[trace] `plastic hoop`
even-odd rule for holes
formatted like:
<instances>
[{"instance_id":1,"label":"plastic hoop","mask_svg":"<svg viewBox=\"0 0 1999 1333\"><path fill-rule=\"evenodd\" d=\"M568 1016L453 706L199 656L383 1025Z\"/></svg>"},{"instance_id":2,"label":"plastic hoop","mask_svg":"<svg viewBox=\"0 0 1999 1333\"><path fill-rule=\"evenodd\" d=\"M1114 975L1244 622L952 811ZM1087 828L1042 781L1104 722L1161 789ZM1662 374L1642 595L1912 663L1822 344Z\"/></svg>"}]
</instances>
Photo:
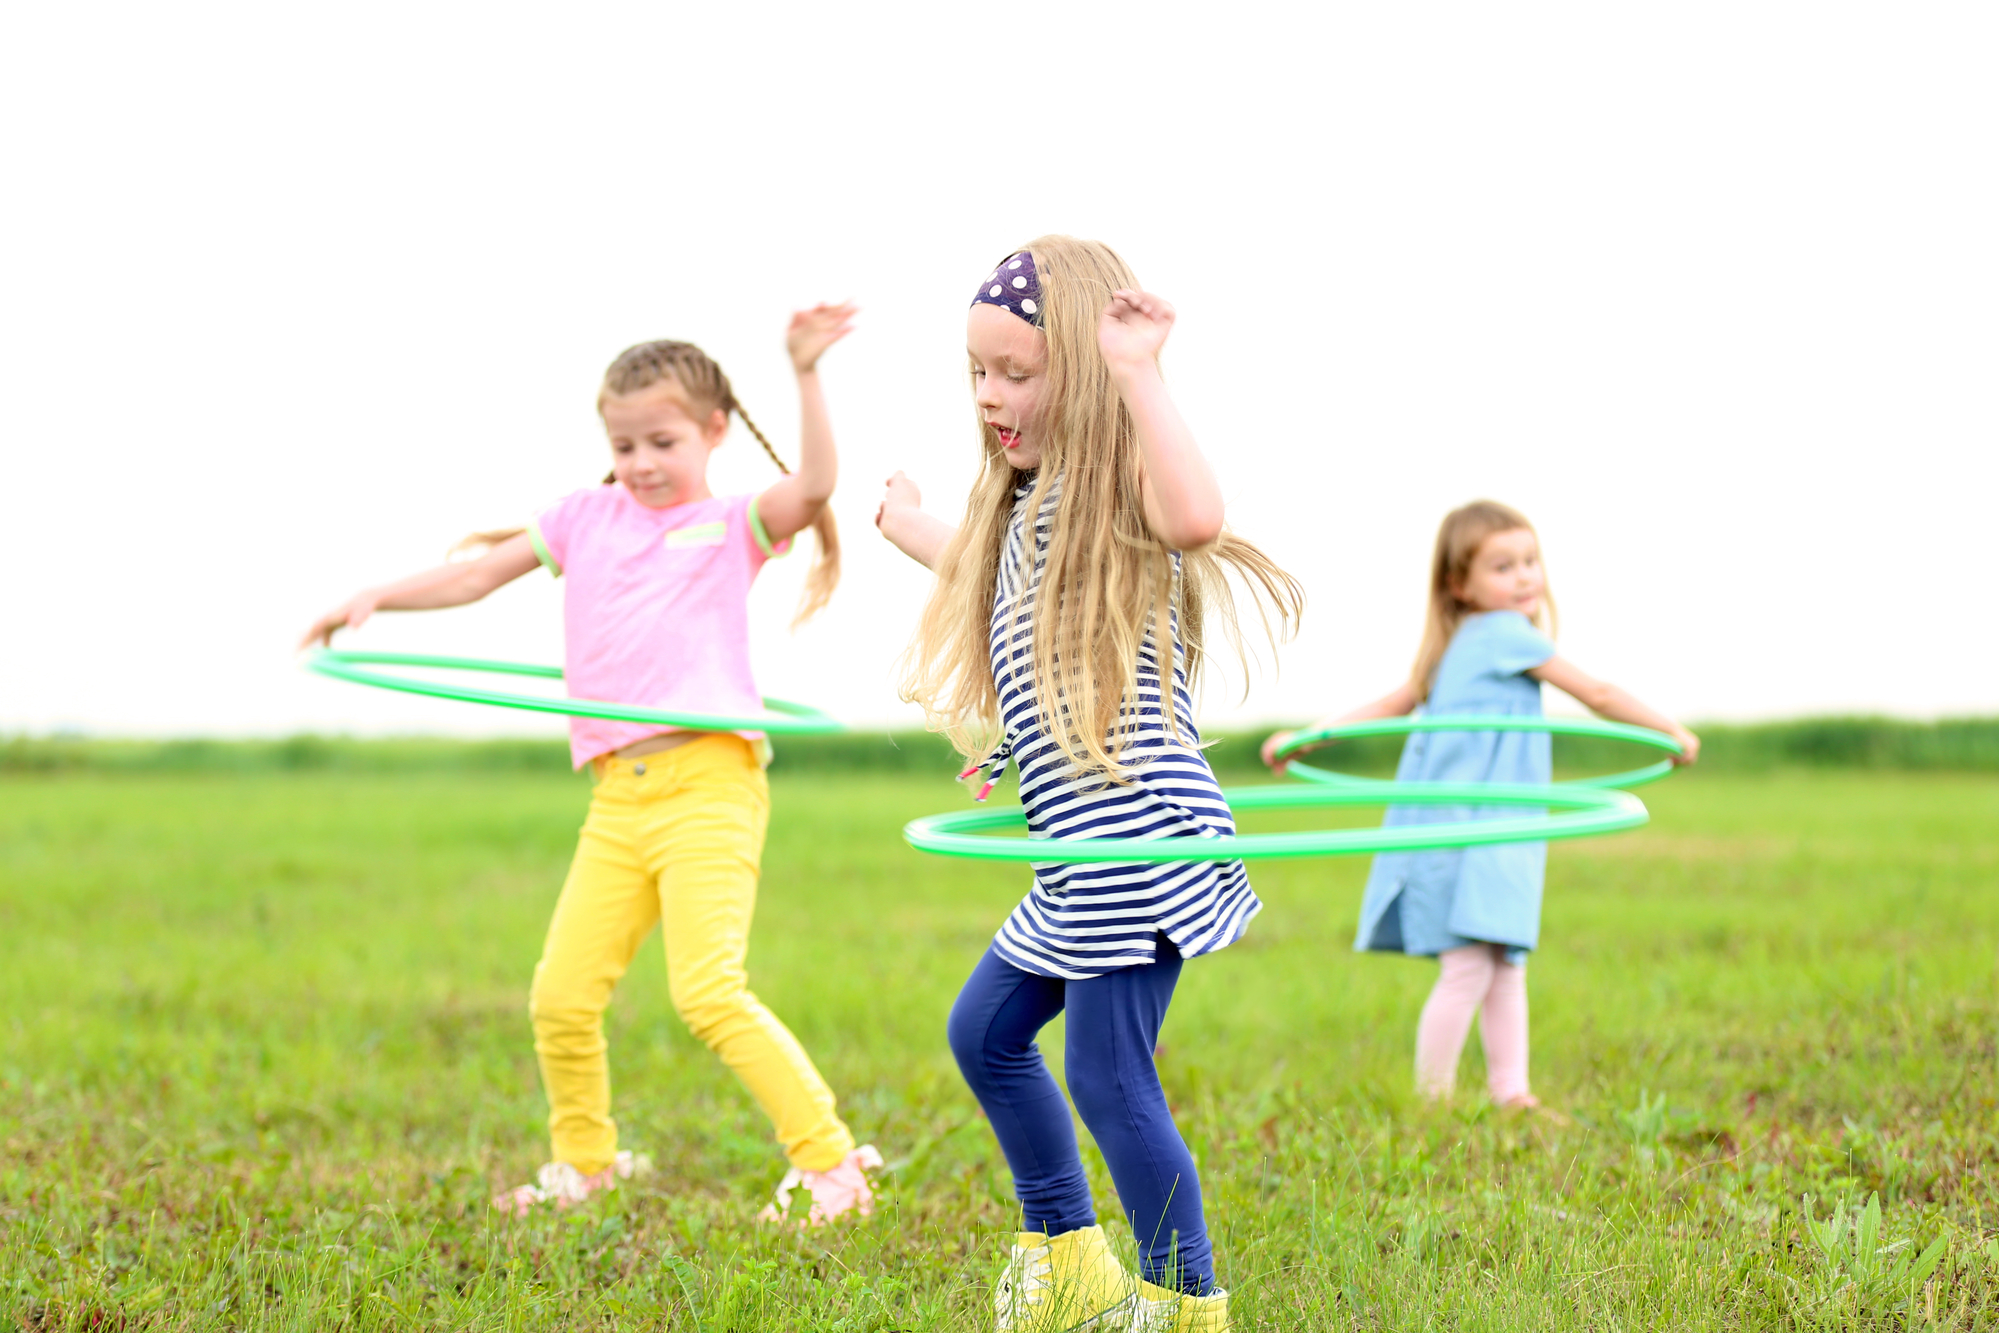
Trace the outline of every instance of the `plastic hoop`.
<instances>
[{"instance_id":1,"label":"plastic hoop","mask_svg":"<svg viewBox=\"0 0 1999 1333\"><path fill-rule=\"evenodd\" d=\"M561 667L479 659L380 652L318 650L304 664L313 671L340 680L426 696L547 713L711 731L759 731L774 735L821 735L843 731L841 722L810 706L769 698L762 700L768 712L761 716L710 715L580 699L557 699L476 689L442 682L420 680L357 669L369 665L473 671L547 679L562 679Z\"/></svg>"},{"instance_id":2,"label":"plastic hoop","mask_svg":"<svg viewBox=\"0 0 1999 1333\"><path fill-rule=\"evenodd\" d=\"M1531 817L1306 832L1223 836L1210 839L998 838L983 835L1026 826L1020 807L955 812L916 819L904 827L904 838L919 851L977 859L1045 863L1164 863L1293 858L1425 850L1582 837L1636 828L1650 818L1639 799L1621 791L1572 786L1456 783L1359 785L1362 780L1304 786L1270 785L1224 790L1223 795L1233 809L1282 809L1386 804L1556 806L1566 813Z\"/></svg>"},{"instance_id":3,"label":"plastic hoop","mask_svg":"<svg viewBox=\"0 0 1999 1333\"><path fill-rule=\"evenodd\" d=\"M1276 751L1280 759L1323 741L1371 736L1451 731L1521 731L1583 736L1626 741L1678 754L1683 751L1679 742L1664 733L1648 728L1590 718L1559 718L1514 715L1444 714L1372 719L1299 731ZM1555 789L1621 789L1656 781L1670 774L1676 766L1669 759L1623 772L1552 783ZM1292 760L1284 767L1287 774L1315 783L1407 792L1409 785L1342 773ZM1397 796L1394 804L1416 803Z\"/></svg>"}]
</instances>

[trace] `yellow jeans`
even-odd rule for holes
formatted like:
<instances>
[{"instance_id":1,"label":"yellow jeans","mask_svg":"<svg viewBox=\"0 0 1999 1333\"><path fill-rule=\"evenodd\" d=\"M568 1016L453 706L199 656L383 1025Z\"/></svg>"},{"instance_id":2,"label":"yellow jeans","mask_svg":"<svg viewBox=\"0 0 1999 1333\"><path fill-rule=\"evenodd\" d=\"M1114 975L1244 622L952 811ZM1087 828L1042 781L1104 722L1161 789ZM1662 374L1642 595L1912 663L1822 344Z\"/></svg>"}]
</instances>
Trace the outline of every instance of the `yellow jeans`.
<instances>
[{"instance_id":1,"label":"yellow jeans","mask_svg":"<svg viewBox=\"0 0 1999 1333\"><path fill-rule=\"evenodd\" d=\"M589 1175L612 1163L617 1149L602 1017L614 987L656 922L662 923L672 1002L683 1021L739 1077L771 1120L791 1164L805 1170L829 1169L855 1147L852 1135L836 1114L834 1096L795 1037L747 988L746 955L770 802L765 776L748 740L718 733L638 759L599 760L598 779L577 851L551 921L529 1001L537 1054L549 1101L553 1157Z\"/></svg>"}]
</instances>

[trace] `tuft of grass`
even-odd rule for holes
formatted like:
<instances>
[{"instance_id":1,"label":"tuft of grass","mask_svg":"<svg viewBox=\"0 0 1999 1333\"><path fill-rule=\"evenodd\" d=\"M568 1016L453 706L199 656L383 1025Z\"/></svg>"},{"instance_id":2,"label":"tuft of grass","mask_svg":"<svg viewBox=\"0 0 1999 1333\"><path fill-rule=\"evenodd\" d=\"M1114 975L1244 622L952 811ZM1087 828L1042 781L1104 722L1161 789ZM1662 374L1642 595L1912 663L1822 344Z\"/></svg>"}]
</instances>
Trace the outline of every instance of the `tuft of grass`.
<instances>
[{"instance_id":1,"label":"tuft of grass","mask_svg":"<svg viewBox=\"0 0 1999 1333\"><path fill-rule=\"evenodd\" d=\"M608 1014L618 1111L626 1144L650 1153L657 1171L578 1212L506 1222L487 1203L544 1159L544 1114L524 1012L528 978L588 795L584 783L497 762L450 772L88 773L0 777L0 1319L25 1328L589 1328L930 1330L983 1328L1012 1218L1006 1168L945 1050L942 1021L957 987L1025 885L1017 869L920 857L898 841L901 822L963 800L944 777L778 770L751 980L822 1064L853 1126L892 1159L877 1217L817 1234L761 1227L752 1220L784 1166L750 1101L671 1013L657 944L645 948ZM1536 1090L1562 1117L1500 1115L1483 1103L1476 1041L1454 1104L1424 1105L1409 1090L1412 1029L1434 965L1350 953L1364 860L1257 864L1251 874L1267 905L1242 944L1188 966L1158 1054L1169 1097L1201 1167L1222 1277L1242 1329L1977 1328L1999 1323L1999 1136L1995 1136L1999 784L1985 777L1827 771L1752 777L1700 772L1646 790L1654 823L1632 835L1552 848L1543 948L1531 965ZM1101 1160L1085 1152L1105 1215L1117 1202ZM1312 814L1269 814L1246 828L1296 827ZM1059 1071L1060 1024L1043 1044Z\"/></svg>"}]
</instances>

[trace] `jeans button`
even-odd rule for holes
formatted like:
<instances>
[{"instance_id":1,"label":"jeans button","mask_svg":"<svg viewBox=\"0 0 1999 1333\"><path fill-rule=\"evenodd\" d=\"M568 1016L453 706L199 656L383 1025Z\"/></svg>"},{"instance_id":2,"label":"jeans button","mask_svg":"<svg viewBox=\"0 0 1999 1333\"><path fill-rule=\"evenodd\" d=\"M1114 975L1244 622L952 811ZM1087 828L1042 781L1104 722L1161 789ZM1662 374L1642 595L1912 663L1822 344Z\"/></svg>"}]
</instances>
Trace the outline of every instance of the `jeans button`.
<instances>
[{"instance_id":1,"label":"jeans button","mask_svg":"<svg viewBox=\"0 0 1999 1333\"><path fill-rule=\"evenodd\" d=\"M647 767L643 762L639 762L634 765L633 771L636 776L644 776L647 771Z\"/></svg>"}]
</instances>

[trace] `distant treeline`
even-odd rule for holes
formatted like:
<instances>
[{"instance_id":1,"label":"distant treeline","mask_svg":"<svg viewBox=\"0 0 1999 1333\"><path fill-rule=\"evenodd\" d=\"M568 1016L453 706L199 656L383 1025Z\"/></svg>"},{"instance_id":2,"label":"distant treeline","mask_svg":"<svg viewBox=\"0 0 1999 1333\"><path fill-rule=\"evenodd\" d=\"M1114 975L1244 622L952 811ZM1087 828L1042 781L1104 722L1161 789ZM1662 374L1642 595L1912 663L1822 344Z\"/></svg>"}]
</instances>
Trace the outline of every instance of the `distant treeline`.
<instances>
[{"instance_id":1,"label":"distant treeline","mask_svg":"<svg viewBox=\"0 0 1999 1333\"><path fill-rule=\"evenodd\" d=\"M271 740L119 740L57 736L0 738L0 773L47 774L70 772L189 773L320 772L552 772L568 767L568 747L563 740L358 739L307 735ZM1703 769L1739 772L1801 766L1913 771L1999 772L1999 717L1915 722L1876 717L1826 717L1742 725L1716 724L1695 727L1704 741ZM955 754L940 738L918 731L858 731L836 736L778 739L775 771L901 771L933 774L954 768ZM1574 738L1556 738L1557 769L1607 771L1650 761L1651 753L1620 743ZM1390 737L1350 742L1320 753L1319 762L1351 771L1378 774L1392 770L1402 740ZM1236 780L1256 774L1259 733L1211 733L1210 757L1219 773Z\"/></svg>"}]
</instances>

